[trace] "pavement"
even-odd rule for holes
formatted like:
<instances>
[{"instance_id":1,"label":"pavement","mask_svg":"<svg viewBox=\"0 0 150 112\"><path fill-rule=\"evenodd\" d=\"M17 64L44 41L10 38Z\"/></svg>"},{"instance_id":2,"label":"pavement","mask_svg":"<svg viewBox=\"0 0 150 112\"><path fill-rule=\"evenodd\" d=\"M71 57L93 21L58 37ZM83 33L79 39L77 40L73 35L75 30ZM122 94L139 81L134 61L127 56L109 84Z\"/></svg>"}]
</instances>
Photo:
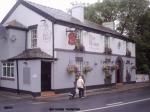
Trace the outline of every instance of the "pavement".
<instances>
[{"instance_id":1,"label":"pavement","mask_svg":"<svg viewBox=\"0 0 150 112\"><path fill-rule=\"evenodd\" d=\"M24 99L28 100L41 101L52 101L50 100L54 101L57 100L68 99L69 97L69 95L68 97L69 93L56 94L51 96L46 96L34 97L28 94L21 94L23 93L19 94L10 92L2 91L0 89L0 97L1 101L4 101L12 99L17 100ZM118 92L131 91L129 90L137 89L145 87L150 87L150 83L148 82L143 82L145 83L141 83L127 84L121 85L121 84L116 86L112 86L104 88L100 88L96 89L86 90L86 96L98 95L103 94L108 94ZM77 95L76 97L78 97Z\"/></svg>"}]
</instances>

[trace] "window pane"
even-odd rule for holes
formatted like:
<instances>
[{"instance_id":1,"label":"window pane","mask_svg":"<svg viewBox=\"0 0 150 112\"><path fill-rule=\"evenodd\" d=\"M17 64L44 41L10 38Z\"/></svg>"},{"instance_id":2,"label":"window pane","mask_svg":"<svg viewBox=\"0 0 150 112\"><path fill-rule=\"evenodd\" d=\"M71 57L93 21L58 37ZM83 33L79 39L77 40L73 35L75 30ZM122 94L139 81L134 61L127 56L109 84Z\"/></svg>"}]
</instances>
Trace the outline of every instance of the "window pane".
<instances>
[{"instance_id":1,"label":"window pane","mask_svg":"<svg viewBox=\"0 0 150 112\"><path fill-rule=\"evenodd\" d=\"M11 67L11 77L14 77L14 67Z\"/></svg>"},{"instance_id":2,"label":"window pane","mask_svg":"<svg viewBox=\"0 0 150 112\"><path fill-rule=\"evenodd\" d=\"M11 62L11 66L14 66L14 64L15 63Z\"/></svg>"},{"instance_id":3,"label":"window pane","mask_svg":"<svg viewBox=\"0 0 150 112\"><path fill-rule=\"evenodd\" d=\"M34 47L32 48L37 47L37 30L36 29L32 29L31 32L31 46Z\"/></svg>"},{"instance_id":4,"label":"window pane","mask_svg":"<svg viewBox=\"0 0 150 112\"><path fill-rule=\"evenodd\" d=\"M7 62L7 66L10 66L12 64L8 63Z\"/></svg>"},{"instance_id":5,"label":"window pane","mask_svg":"<svg viewBox=\"0 0 150 112\"><path fill-rule=\"evenodd\" d=\"M3 66L6 66L6 63L3 63Z\"/></svg>"},{"instance_id":6,"label":"window pane","mask_svg":"<svg viewBox=\"0 0 150 112\"><path fill-rule=\"evenodd\" d=\"M35 39L33 40L32 41L32 47L37 47L37 40Z\"/></svg>"},{"instance_id":7,"label":"window pane","mask_svg":"<svg viewBox=\"0 0 150 112\"><path fill-rule=\"evenodd\" d=\"M6 76L6 67L3 67L3 76Z\"/></svg>"},{"instance_id":8,"label":"window pane","mask_svg":"<svg viewBox=\"0 0 150 112\"><path fill-rule=\"evenodd\" d=\"M7 76L10 77L10 67L7 67Z\"/></svg>"}]
</instances>

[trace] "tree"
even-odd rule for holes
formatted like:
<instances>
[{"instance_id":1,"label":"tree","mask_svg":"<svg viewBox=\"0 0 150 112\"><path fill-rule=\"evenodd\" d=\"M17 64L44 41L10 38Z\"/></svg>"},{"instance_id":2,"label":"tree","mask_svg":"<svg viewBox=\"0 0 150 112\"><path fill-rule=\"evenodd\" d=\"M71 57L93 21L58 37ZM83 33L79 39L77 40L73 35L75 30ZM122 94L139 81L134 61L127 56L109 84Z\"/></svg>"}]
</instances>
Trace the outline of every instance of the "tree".
<instances>
[{"instance_id":1,"label":"tree","mask_svg":"<svg viewBox=\"0 0 150 112\"><path fill-rule=\"evenodd\" d=\"M136 27L136 32L137 36L136 41L137 45L136 43L137 48L136 46L137 56L137 67L139 72L141 73L145 72L144 73L146 72L147 74L150 70L150 9L148 9L145 14L141 17L140 17Z\"/></svg>"},{"instance_id":2,"label":"tree","mask_svg":"<svg viewBox=\"0 0 150 112\"><path fill-rule=\"evenodd\" d=\"M111 22L115 20L116 20L120 21L118 29L118 31L122 34L126 31L130 38L134 36L135 38L135 30L138 19L139 18L144 14L147 9L149 4L148 0L103 0L103 2L98 2L94 4L90 5L85 8L85 18L89 20L94 22L99 23L100 20L102 20L102 22Z\"/></svg>"}]
</instances>

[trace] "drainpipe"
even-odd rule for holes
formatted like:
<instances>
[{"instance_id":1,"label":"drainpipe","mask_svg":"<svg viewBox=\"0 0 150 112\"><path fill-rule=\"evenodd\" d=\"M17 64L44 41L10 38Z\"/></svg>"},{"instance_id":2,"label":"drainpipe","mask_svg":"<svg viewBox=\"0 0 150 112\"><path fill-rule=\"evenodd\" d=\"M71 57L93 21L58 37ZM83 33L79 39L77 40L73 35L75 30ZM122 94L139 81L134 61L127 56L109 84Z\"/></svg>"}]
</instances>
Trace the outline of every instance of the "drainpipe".
<instances>
[{"instance_id":1,"label":"drainpipe","mask_svg":"<svg viewBox=\"0 0 150 112\"><path fill-rule=\"evenodd\" d=\"M53 59L55 58L54 53L54 48L55 44L54 41L55 43L54 38L54 22L52 22L52 41L53 39L52 43L52 47L53 51L52 55Z\"/></svg>"},{"instance_id":2,"label":"drainpipe","mask_svg":"<svg viewBox=\"0 0 150 112\"><path fill-rule=\"evenodd\" d=\"M19 78L18 65L18 60L16 60L16 64L17 74L17 93L19 94L20 93L19 84Z\"/></svg>"},{"instance_id":3,"label":"drainpipe","mask_svg":"<svg viewBox=\"0 0 150 112\"><path fill-rule=\"evenodd\" d=\"M25 50L27 50L27 42L28 44L27 33L29 31L26 31L25 34Z\"/></svg>"}]
</instances>

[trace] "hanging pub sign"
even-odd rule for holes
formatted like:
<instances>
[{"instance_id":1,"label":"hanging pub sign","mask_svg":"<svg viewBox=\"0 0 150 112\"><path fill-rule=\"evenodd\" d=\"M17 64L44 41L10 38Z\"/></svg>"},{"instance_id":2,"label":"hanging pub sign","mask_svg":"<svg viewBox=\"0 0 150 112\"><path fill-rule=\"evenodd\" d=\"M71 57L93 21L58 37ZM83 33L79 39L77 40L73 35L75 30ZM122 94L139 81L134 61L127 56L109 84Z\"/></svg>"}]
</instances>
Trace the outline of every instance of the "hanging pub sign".
<instances>
[{"instance_id":1,"label":"hanging pub sign","mask_svg":"<svg viewBox=\"0 0 150 112\"><path fill-rule=\"evenodd\" d=\"M68 44L73 45L75 45L76 39L76 34L73 32L69 32L68 37Z\"/></svg>"}]
</instances>

